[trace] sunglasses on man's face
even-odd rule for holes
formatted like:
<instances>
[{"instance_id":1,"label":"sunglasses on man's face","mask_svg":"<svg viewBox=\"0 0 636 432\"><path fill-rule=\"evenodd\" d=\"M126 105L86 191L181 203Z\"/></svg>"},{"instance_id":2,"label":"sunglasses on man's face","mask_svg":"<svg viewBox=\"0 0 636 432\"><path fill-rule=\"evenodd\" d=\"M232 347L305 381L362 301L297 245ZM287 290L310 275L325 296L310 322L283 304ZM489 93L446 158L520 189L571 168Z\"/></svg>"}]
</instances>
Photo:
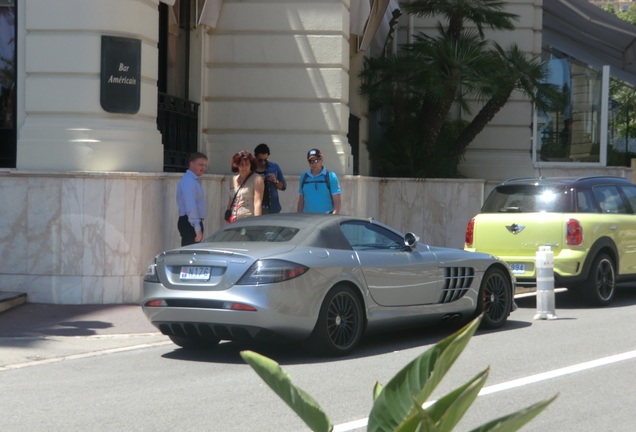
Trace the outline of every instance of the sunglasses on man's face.
<instances>
[{"instance_id":1,"label":"sunglasses on man's face","mask_svg":"<svg viewBox=\"0 0 636 432\"><path fill-rule=\"evenodd\" d=\"M256 158L257 162L261 163L265 163L269 160L266 158Z\"/></svg>"},{"instance_id":2,"label":"sunglasses on man's face","mask_svg":"<svg viewBox=\"0 0 636 432\"><path fill-rule=\"evenodd\" d=\"M310 159L309 158L308 163L313 164L315 164L319 162L320 161L322 160L320 159Z\"/></svg>"}]
</instances>

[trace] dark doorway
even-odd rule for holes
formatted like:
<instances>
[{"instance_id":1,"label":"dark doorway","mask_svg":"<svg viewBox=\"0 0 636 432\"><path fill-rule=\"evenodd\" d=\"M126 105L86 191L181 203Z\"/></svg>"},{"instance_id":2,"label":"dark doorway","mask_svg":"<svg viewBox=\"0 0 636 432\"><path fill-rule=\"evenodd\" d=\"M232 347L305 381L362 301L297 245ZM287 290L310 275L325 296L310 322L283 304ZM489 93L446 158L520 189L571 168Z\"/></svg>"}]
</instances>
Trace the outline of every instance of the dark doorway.
<instances>
[{"instance_id":1,"label":"dark doorway","mask_svg":"<svg viewBox=\"0 0 636 432\"><path fill-rule=\"evenodd\" d=\"M159 48L158 93L158 115L157 120L158 128L162 135L162 142L164 146L164 171L171 172L185 172L188 166L188 159L190 154L198 150L198 116L199 104L189 100L190 48L191 29L195 26L195 2L191 0L176 0L174 6L169 6L163 3L159 4Z\"/></svg>"},{"instance_id":2,"label":"dark doorway","mask_svg":"<svg viewBox=\"0 0 636 432\"><path fill-rule=\"evenodd\" d=\"M351 149L353 157L353 175L359 175L359 163L360 157L359 140L359 132L360 118L350 113L348 125L348 133L347 135L349 144L351 145Z\"/></svg>"},{"instance_id":3,"label":"dark doorway","mask_svg":"<svg viewBox=\"0 0 636 432\"><path fill-rule=\"evenodd\" d=\"M16 168L16 160L17 136L16 129L16 51L17 31L16 24L17 8L15 0L0 0L0 168Z\"/></svg>"}]
</instances>

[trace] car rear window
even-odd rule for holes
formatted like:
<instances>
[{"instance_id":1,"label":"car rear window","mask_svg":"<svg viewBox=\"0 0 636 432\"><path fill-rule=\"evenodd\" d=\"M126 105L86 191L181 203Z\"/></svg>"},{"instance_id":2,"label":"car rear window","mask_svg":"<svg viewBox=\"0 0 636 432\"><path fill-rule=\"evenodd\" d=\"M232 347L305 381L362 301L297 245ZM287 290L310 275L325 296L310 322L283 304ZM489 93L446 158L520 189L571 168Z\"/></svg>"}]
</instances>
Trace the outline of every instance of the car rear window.
<instances>
[{"instance_id":1,"label":"car rear window","mask_svg":"<svg viewBox=\"0 0 636 432\"><path fill-rule=\"evenodd\" d=\"M482 213L519 212L571 212L573 208L573 199L572 194L568 188L554 188L530 185L502 185L494 189L487 198L482 208Z\"/></svg>"},{"instance_id":2,"label":"car rear window","mask_svg":"<svg viewBox=\"0 0 636 432\"><path fill-rule=\"evenodd\" d=\"M285 242L290 240L299 232L299 228L294 228L278 226L268 226L232 227L230 226L215 233L203 241L208 242Z\"/></svg>"}]
</instances>

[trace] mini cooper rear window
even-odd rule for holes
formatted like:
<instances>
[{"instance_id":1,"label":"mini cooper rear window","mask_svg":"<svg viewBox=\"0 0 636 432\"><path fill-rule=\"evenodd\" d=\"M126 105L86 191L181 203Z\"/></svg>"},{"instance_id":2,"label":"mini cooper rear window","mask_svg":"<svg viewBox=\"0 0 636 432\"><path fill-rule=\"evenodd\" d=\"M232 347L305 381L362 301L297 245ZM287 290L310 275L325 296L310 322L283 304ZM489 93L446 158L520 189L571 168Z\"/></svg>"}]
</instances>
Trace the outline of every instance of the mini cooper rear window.
<instances>
[{"instance_id":1,"label":"mini cooper rear window","mask_svg":"<svg viewBox=\"0 0 636 432\"><path fill-rule=\"evenodd\" d=\"M510 212L570 212L573 207L572 204L573 200L571 191L567 189L540 187L525 185L506 185L498 187L490 193L481 211L485 213Z\"/></svg>"},{"instance_id":2,"label":"mini cooper rear window","mask_svg":"<svg viewBox=\"0 0 636 432\"><path fill-rule=\"evenodd\" d=\"M252 226L244 227L229 227L221 231L217 232L205 240L205 242L285 242L290 240L298 233L299 229L295 228L276 226Z\"/></svg>"}]
</instances>

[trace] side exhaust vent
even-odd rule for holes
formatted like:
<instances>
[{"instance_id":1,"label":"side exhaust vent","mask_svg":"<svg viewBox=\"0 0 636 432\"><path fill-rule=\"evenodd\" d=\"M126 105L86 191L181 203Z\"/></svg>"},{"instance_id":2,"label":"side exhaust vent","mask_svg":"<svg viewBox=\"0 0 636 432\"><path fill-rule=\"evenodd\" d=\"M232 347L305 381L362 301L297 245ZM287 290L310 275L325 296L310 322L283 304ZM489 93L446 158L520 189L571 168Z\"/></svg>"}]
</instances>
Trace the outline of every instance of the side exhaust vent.
<instances>
[{"instance_id":1,"label":"side exhaust vent","mask_svg":"<svg viewBox=\"0 0 636 432\"><path fill-rule=\"evenodd\" d=\"M471 267L449 267L444 269L445 273L444 280L444 286L442 290L442 295L439 303L448 303L453 302L463 297L471 286L474 279L474 269Z\"/></svg>"}]
</instances>

